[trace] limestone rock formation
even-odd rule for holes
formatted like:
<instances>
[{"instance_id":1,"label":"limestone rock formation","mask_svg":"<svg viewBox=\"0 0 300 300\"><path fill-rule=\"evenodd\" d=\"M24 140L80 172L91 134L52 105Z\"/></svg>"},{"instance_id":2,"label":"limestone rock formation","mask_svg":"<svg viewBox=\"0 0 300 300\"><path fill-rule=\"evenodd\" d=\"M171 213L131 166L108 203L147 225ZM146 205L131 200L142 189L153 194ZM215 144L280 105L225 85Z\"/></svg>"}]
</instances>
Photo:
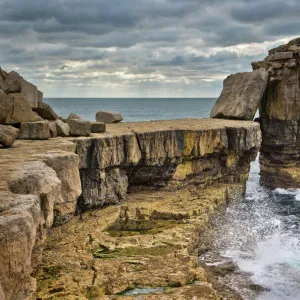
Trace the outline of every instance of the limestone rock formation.
<instances>
[{"instance_id":1,"label":"limestone rock formation","mask_svg":"<svg viewBox=\"0 0 300 300\"><path fill-rule=\"evenodd\" d=\"M296 39L286 44L278 47L269 51L269 55L266 59L267 63L266 67L271 77L261 104L260 111L260 120L263 139L261 153L261 178L263 182L271 187L300 187L300 166L299 162L300 154L300 133L299 129L300 111L300 59L299 55L300 49L300 39Z\"/></svg>"},{"instance_id":2,"label":"limestone rock formation","mask_svg":"<svg viewBox=\"0 0 300 300\"><path fill-rule=\"evenodd\" d=\"M70 128L69 124L66 123L59 119L58 119L54 122L56 123L57 135L60 136L65 137L70 135Z\"/></svg>"},{"instance_id":3,"label":"limestone rock formation","mask_svg":"<svg viewBox=\"0 0 300 300\"><path fill-rule=\"evenodd\" d=\"M97 122L101 122L105 124L118 123L122 121L123 119L122 115L121 114L117 112L105 111L100 111L96 113L96 120Z\"/></svg>"},{"instance_id":4,"label":"limestone rock formation","mask_svg":"<svg viewBox=\"0 0 300 300\"><path fill-rule=\"evenodd\" d=\"M91 134L91 125L90 121L81 120L77 119L71 119L67 121L70 127L70 135L73 136L90 136Z\"/></svg>"},{"instance_id":5,"label":"limestone rock formation","mask_svg":"<svg viewBox=\"0 0 300 300\"><path fill-rule=\"evenodd\" d=\"M234 75L231 75L225 79L222 93L211 111L211 117L214 118L235 119L244 120L253 120L268 83L269 74L263 67L252 72L238 73Z\"/></svg>"},{"instance_id":6,"label":"limestone rock formation","mask_svg":"<svg viewBox=\"0 0 300 300\"><path fill-rule=\"evenodd\" d=\"M94 133L104 133L106 130L106 125L104 123L100 122L91 122L91 132Z\"/></svg>"},{"instance_id":7,"label":"limestone rock formation","mask_svg":"<svg viewBox=\"0 0 300 300\"><path fill-rule=\"evenodd\" d=\"M51 106L46 103L42 102L38 102L37 107L33 108L33 109L38 115L44 119L54 121L58 119L59 118L58 116L51 107Z\"/></svg>"},{"instance_id":8,"label":"limestone rock formation","mask_svg":"<svg viewBox=\"0 0 300 300\"><path fill-rule=\"evenodd\" d=\"M14 126L6 125L0 125L0 145L4 146L5 147L11 147L17 138L19 134L19 129L12 127Z\"/></svg>"},{"instance_id":9,"label":"limestone rock formation","mask_svg":"<svg viewBox=\"0 0 300 300\"><path fill-rule=\"evenodd\" d=\"M49 122L45 121L39 121L37 122L22 122L21 124L19 138L25 140L45 140L50 138Z\"/></svg>"}]
</instances>

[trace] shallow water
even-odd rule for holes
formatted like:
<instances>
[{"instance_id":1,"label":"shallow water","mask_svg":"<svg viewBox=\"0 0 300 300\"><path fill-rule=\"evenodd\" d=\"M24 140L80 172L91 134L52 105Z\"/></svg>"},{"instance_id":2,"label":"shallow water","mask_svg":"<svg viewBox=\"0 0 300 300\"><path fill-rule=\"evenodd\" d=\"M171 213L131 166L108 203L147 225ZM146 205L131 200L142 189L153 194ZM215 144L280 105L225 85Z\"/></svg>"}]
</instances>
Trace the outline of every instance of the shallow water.
<instances>
[{"instance_id":1,"label":"shallow water","mask_svg":"<svg viewBox=\"0 0 300 300\"><path fill-rule=\"evenodd\" d=\"M250 176L247 186L245 198L229 205L225 216L216 219L217 236L215 240L214 254L218 253L221 257L208 253L202 259L210 263L218 263L222 261L231 260L236 263L240 271L228 276L224 281L240 292L244 299L275 300L293 300L300 299L300 189L282 189L270 190L260 185L259 166L258 160L252 163ZM244 282L250 281L265 288L264 292L259 293L251 291Z\"/></svg>"}]
</instances>

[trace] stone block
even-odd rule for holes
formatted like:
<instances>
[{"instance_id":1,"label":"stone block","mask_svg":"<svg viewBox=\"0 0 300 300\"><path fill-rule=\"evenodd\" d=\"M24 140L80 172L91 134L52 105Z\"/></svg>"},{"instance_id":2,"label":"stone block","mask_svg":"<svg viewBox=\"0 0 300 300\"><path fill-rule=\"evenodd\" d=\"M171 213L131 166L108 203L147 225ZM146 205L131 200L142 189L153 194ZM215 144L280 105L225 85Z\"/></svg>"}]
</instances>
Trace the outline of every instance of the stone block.
<instances>
[{"instance_id":1,"label":"stone block","mask_svg":"<svg viewBox=\"0 0 300 300\"><path fill-rule=\"evenodd\" d=\"M293 52L276 52L276 53L269 55L266 60L268 61L266 62L273 61L284 60L288 59L292 59L293 57Z\"/></svg>"},{"instance_id":2,"label":"stone block","mask_svg":"<svg viewBox=\"0 0 300 300\"><path fill-rule=\"evenodd\" d=\"M45 140L50 138L49 122L45 121L39 121L37 122L25 122L21 123L20 133L19 137L20 139L29 140Z\"/></svg>"},{"instance_id":3,"label":"stone block","mask_svg":"<svg viewBox=\"0 0 300 300\"><path fill-rule=\"evenodd\" d=\"M104 123L100 122L91 122L91 132L94 133L104 133L106 130L106 125Z\"/></svg>"},{"instance_id":4,"label":"stone block","mask_svg":"<svg viewBox=\"0 0 300 300\"><path fill-rule=\"evenodd\" d=\"M90 136L91 134L91 125L90 121L81 120L75 119L71 119L70 121L69 119L70 132L71 136Z\"/></svg>"},{"instance_id":5,"label":"stone block","mask_svg":"<svg viewBox=\"0 0 300 300\"><path fill-rule=\"evenodd\" d=\"M96 113L96 120L97 122L101 122L105 124L118 123L122 121L123 119L122 115L121 114L117 112L105 111L100 111Z\"/></svg>"},{"instance_id":6,"label":"stone block","mask_svg":"<svg viewBox=\"0 0 300 300\"><path fill-rule=\"evenodd\" d=\"M73 119L78 120L82 120L81 117L80 117L76 114L75 113L71 113L67 118L66 120L68 123L68 121Z\"/></svg>"},{"instance_id":7,"label":"stone block","mask_svg":"<svg viewBox=\"0 0 300 300\"><path fill-rule=\"evenodd\" d=\"M44 119L48 120L52 120L53 121L58 119L59 118L58 116L51 107L51 106L46 103L42 102L38 102L38 104L36 108L33 108L33 109L38 115Z\"/></svg>"},{"instance_id":8,"label":"stone block","mask_svg":"<svg viewBox=\"0 0 300 300\"><path fill-rule=\"evenodd\" d=\"M14 126L6 125L0 125L0 144L4 146L5 147L11 147L17 138L19 133L19 129L12 127Z\"/></svg>"},{"instance_id":9,"label":"stone block","mask_svg":"<svg viewBox=\"0 0 300 300\"><path fill-rule=\"evenodd\" d=\"M57 137L57 131L56 122L49 122L49 125L50 135L52 138Z\"/></svg>"},{"instance_id":10,"label":"stone block","mask_svg":"<svg viewBox=\"0 0 300 300\"><path fill-rule=\"evenodd\" d=\"M56 123L57 135L60 136L65 137L70 135L70 127L68 123L66 123L59 119L58 119L54 122Z\"/></svg>"}]
</instances>

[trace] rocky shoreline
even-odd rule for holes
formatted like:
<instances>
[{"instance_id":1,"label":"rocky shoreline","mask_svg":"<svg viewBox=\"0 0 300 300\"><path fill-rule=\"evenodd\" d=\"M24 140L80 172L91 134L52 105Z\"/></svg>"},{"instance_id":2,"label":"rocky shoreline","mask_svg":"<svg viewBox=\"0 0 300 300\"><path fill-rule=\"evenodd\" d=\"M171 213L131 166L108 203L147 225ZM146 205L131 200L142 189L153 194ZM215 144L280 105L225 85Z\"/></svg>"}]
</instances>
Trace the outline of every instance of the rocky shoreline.
<instances>
[{"instance_id":1,"label":"rocky shoreline","mask_svg":"<svg viewBox=\"0 0 300 300\"><path fill-rule=\"evenodd\" d=\"M179 296L194 281L201 279L200 288L207 281L197 265L198 232L204 228L210 214L219 204L223 205L234 195L243 193L249 171L250 161L255 157L260 145L260 133L259 124L251 122L206 119L133 123L123 123L107 126L107 133L94 134L90 137L68 138L56 138L45 141L17 141L12 149L1 149L0 163L1 167L0 184L2 246L8 250L1 253L1 265L0 272L1 284L7 299L13 299L18 296L34 300L36 287L34 277L38 278L38 297L44 299L58 297L72 299L94 295L106 294L110 297L134 286L161 286L178 285L186 287L178 290ZM79 203L82 211L114 204L98 211L90 211L83 215L83 222L71 217L76 207L76 198L81 194ZM137 265L129 263L128 275L123 263L128 260L146 260L143 272L130 268ZM104 185L105 197L94 189L94 182ZM215 297L218 293L208 284L207 290ZM64 225L50 229L52 223ZM156 280L148 279L150 270ZM145 185L144 176L152 175ZM126 279L117 280L122 272ZM93 281L96 272L99 282ZM78 283L75 276L80 276ZM46 241L46 231L49 235ZM37 267L42 263L42 268Z\"/></svg>"}]
</instances>

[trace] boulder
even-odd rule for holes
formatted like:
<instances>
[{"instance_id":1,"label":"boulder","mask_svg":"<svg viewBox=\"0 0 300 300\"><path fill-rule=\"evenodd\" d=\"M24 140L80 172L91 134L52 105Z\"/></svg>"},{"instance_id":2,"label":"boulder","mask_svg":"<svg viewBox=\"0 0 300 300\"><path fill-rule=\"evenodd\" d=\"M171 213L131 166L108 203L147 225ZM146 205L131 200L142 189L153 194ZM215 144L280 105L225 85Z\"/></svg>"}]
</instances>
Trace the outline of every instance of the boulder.
<instances>
[{"instance_id":1,"label":"boulder","mask_svg":"<svg viewBox=\"0 0 300 300\"><path fill-rule=\"evenodd\" d=\"M122 121L123 119L122 115L121 114L117 112L105 111L100 111L96 113L96 120L97 122L101 122L105 124L118 123Z\"/></svg>"},{"instance_id":2,"label":"boulder","mask_svg":"<svg viewBox=\"0 0 300 300\"><path fill-rule=\"evenodd\" d=\"M69 123L70 129L70 134L73 136L90 136L91 134L91 124L89 121L74 119L70 119L68 123Z\"/></svg>"},{"instance_id":3,"label":"boulder","mask_svg":"<svg viewBox=\"0 0 300 300\"><path fill-rule=\"evenodd\" d=\"M56 123L57 135L60 136L65 137L70 135L70 127L68 123L66 123L59 119L58 119L54 122Z\"/></svg>"},{"instance_id":4,"label":"boulder","mask_svg":"<svg viewBox=\"0 0 300 300\"><path fill-rule=\"evenodd\" d=\"M267 69L268 67L268 66L267 62L261 61L256 61L258 62L253 62L251 63L252 67L253 70L257 70L258 69L263 68Z\"/></svg>"},{"instance_id":5,"label":"boulder","mask_svg":"<svg viewBox=\"0 0 300 300\"><path fill-rule=\"evenodd\" d=\"M26 80L16 72L12 71L6 76L6 80L11 81L17 80L21 83L22 89L22 93L27 96L29 102L32 107L37 107L38 103L38 98L37 87L31 83Z\"/></svg>"},{"instance_id":6,"label":"boulder","mask_svg":"<svg viewBox=\"0 0 300 300\"><path fill-rule=\"evenodd\" d=\"M45 140L50 138L49 122L45 121L40 121L36 122L25 122L21 123L20 133L19 138L25 140Z\"/></svg>"},{"instance_id":7,"label":"boulder","mask_svg":"<svg viewBox=\"0 0 300 300\"><path fill-rule=\"evenodd\" d=\"M269 73L263 68L261 68L252 72L238 73L237 74L228 76L224 81L223 90L220 96L211 111L211 117L214 118L247 120L253 120L254 117L265 91L269 80Z\"/></svg>"},{"instance_id":8,"label":"boulder","mask_svg":"<svg viewBox=\"0 0 300 300\"><path fill-rule=\"evenodd\" d=\"M57 137L57 131L56 122L49 122L49 125L50 135L52 138Z\"/></svg>"},{"instance_id":9,"label":"boulder","mask_svg":"<svg viewBox=\"0 0 300 300\"><path fill-rule=\"evenodd\" d=\"M10 119L13 112L13 102L4 91L0 90L0 124L8 124Z\"/></svg>"},{"instance_id":10,"label":"boulder","mask_svg":"<svg viewBox=\"0 0 300 300\"><path fill-rule=\"evenodd\" d=\"M18 93L12 93L14 94L9 94L9 99L12 105L12 113L10 117L11 118L6 119L5 125L6 124L18 124L24 122L33 122L38 121L38 119L31 109L31 106L26 96L22 94Z\"/></svg>"},{"instance_id":11,"label":"boulder","mask_svg":"<svg viewBox=\"0 0 300 300\"><path fill-rule=\"evenodd\" d=\"M12 127L14 126L6 125L0 125L0 144L4 146L5 147L11 147L17 138L19 133L19 129Z\"/></svg>"},{"instance_id":12,"label":"boulder","mask_svg":"<svg viewBox=\"0 0 300 300\"><path fill-rule=\"evenodd\" d=\"M81 117L80 117L76 114L75 113L71 113L66 120L68 121L74 119L78 120L82 120Z\"/></svg>"},{"instance_id":13,"label":"boulder","mask_svg":"<svg viewBox=\"0 0 300 300\"><path fill-rule=\"evenodd\" d=\"M58 119L59 118L58 116L51 107L51 106L43 102L38 102L37 107L33 108L33 112L34 110L38 115L44 119L54 121Z\"/></svg>"},{"instance_id":14,"label":"boulder","mask_svg":"<svg viewBox=\"0 0 300 300\"><path fill-rule=\"evenodd\" d=\"M104 123L100 122L91 122L91 132L94 133L104 133L106 130L106 125Z\"/></svg>"}]
</instances>

